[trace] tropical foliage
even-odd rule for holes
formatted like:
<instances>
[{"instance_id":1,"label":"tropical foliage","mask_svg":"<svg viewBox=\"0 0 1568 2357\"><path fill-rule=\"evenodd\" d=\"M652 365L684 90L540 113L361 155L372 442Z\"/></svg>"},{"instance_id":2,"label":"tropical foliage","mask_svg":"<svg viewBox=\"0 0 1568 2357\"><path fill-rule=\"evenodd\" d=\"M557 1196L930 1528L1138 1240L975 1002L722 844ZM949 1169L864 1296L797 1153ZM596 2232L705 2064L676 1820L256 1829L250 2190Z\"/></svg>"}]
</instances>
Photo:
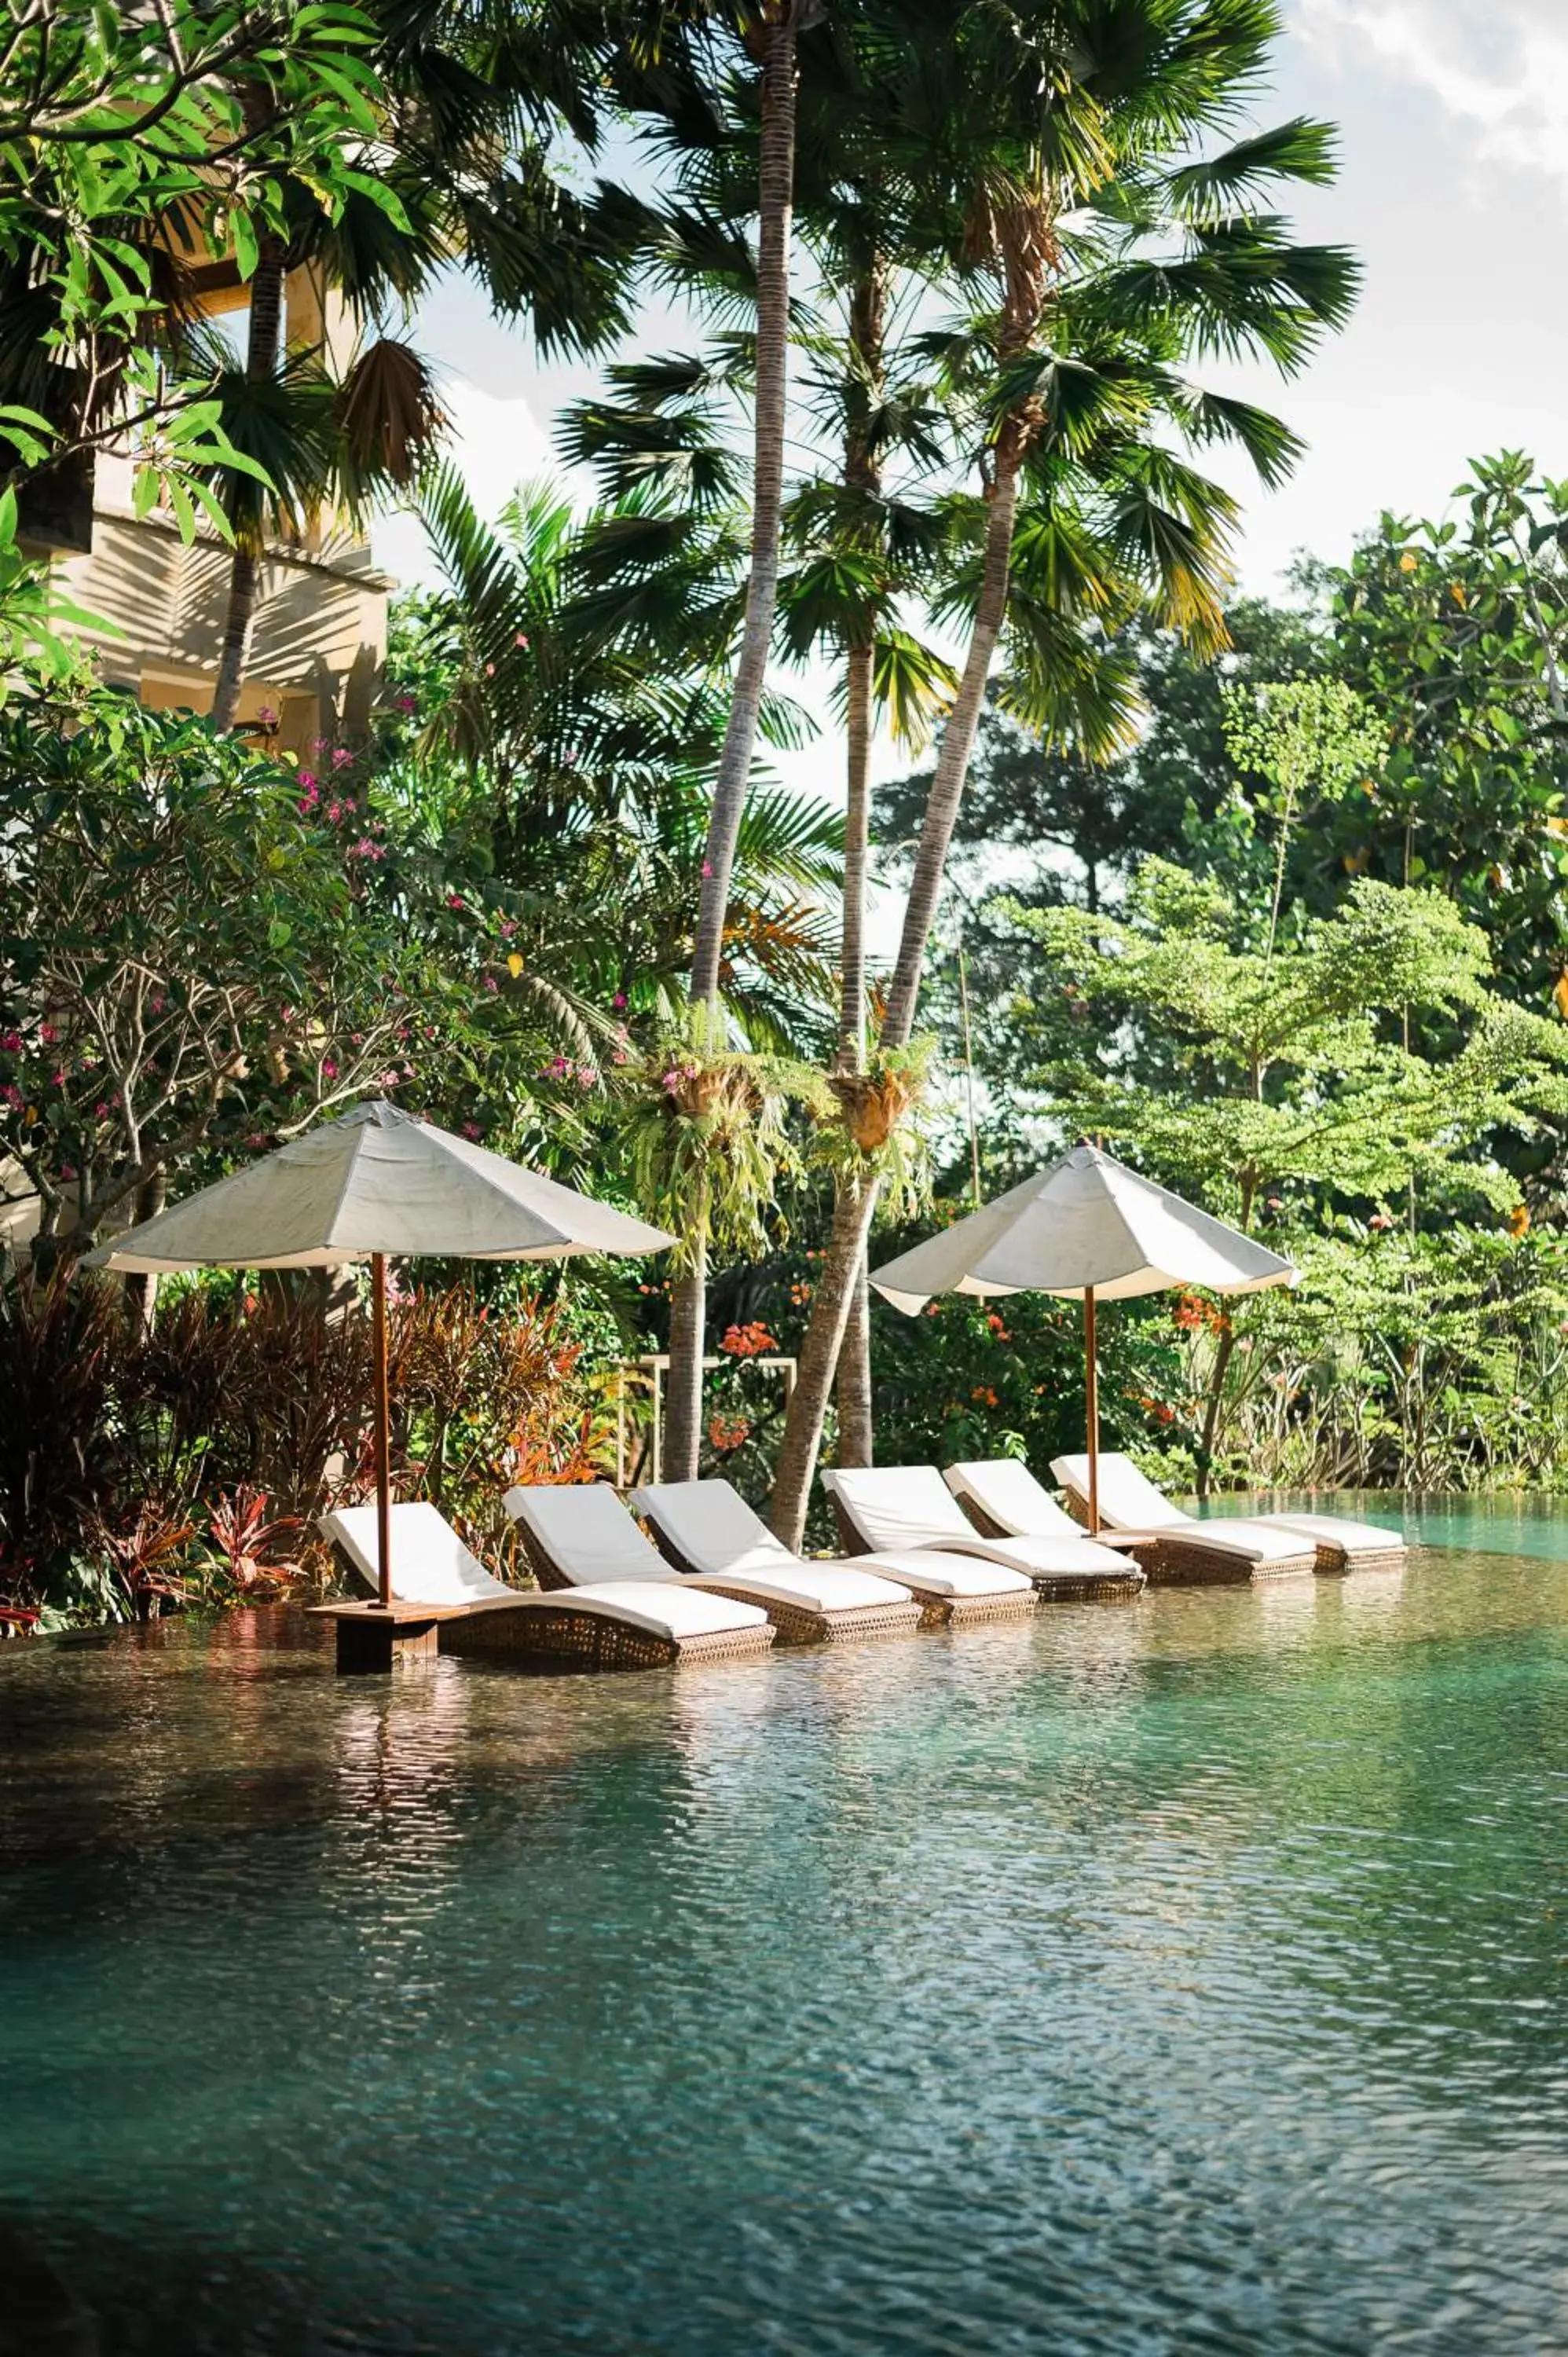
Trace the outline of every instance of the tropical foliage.
<instances>
[{"instance_id":1,"label":"tropical foliage","mask_svg":"<svg viewBox=\"0 0 1568 2357\"><path fill-rule=\"evenodd\" d=\"M123 1612L293 1593L318 1573L310 1518L361 1487L366 1336L351 1297L310 1282L177 1284L156 1308L79 1266L87 1245L372 1089L650 1215L678 1239L661 1267L403 1296L394 1313L398 1468L504 1558L501 1483L650 1468L659 1382L664 1474L725 1469L797 1538L823 1443L843 1458L1058 1451L1084 1417L1077 1313L1048 1302L942 1303L910 1321L867 1299L865 1265L1084 1132L1289 1252L1301 1283L1234 1310L1187 1295L1105 1320L1107 1434L1197 1482L1560 1480L1568 1466L1568 945L1561 891L1568 849L1568 490L1512 452L1477 464L1439 521L1382 517L1342 565L1303 564L1288 602L1230 596L1240 509L1216 453L1279 482L1299 453L1288 422L1209 382L1238 357L1295 373L1354 300L1354 258L1296 237L1283 206L1335 172L1328 126L1252 119L1281 23L1268 0L1026 0L1024 5L523 6L476 11L453 0L81 13L44 0L12 16L0 172L0 1352L17 1417L0 1466L0 1587L12 1612ZM228 607L212 718L153 712L92 683L62 590L22 550L111 447L185 533L227 543ZM235 717L268 549L396 492L424 519L431 578L398 603L374 718L289 760ZM444 405L409 322L439 273L461 268L542 348L604 363L556 425L565 479L523 482L489 515L440 453ZM843 744L821 737L827 794L787 791L773 765L816 737L789 674L828 673ZM290 343L286 289L302 272L351 322L350 350ZM194 297L216 273L247 316L239 346L216 335ZM926 766L872 793L878 735Z\"/></svg>"}]
</instances>

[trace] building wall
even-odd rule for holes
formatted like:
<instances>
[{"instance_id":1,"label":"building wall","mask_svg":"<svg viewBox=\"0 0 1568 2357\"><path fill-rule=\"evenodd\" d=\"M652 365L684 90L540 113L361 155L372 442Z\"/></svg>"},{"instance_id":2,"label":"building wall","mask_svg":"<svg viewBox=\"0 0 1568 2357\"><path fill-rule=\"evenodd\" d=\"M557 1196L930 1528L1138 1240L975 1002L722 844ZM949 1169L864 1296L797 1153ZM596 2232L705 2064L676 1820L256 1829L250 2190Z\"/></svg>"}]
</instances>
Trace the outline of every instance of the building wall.
<instances>
[{"instance_id":1,"label":"building wall","mask_svg":"<svg viewBox=\"0 0 1568 2357\"><path fill-rule=\"evenodd\" d=\"M136 518L131 458L100 453L93 468L91 552L52 554L61 587L73 602L113 627L76 632L93 649L106 681L134 688L146 705L208 711L214 693L227 602L231 553L217 533L204 525L188 546L165 510ZM349 735L365 725L385 653L388 597L394 584L374 565L369 544L327 522L272 551L263 564L251 659L238 713L242 726L275 714L267 737L279 749L300 751L336 731ZM310 273L300 269L288 280L286 333L290 347L324 345L339 372L350 356L349 330L340 305L324 299ZM203 307L214 313L242 309L247 290L231 285L203 296Z\"/></svg>"}]
</instances>

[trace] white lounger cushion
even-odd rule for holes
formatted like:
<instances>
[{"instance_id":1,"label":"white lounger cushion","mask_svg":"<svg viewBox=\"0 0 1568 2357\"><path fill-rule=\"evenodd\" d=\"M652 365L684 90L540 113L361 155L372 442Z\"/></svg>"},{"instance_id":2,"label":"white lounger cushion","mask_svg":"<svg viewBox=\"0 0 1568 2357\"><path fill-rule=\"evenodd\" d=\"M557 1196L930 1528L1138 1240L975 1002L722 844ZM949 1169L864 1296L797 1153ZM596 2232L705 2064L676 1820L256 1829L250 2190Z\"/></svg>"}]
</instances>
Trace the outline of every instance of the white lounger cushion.
<instances>
[{"instance_id":1,"label":"white lounger cushion","mask_svg":"<svg viewBox=\"0 0 1568 2357\"><path fill-rule=\"evenodd\" d=\"M435 1507L424 1501L392 1505L392 1589L398 1601L420 1604L467 1604L475 1609L547 1609L562 1599L513 1587L491 1577L467 1550ZM607 1583L572 1591L570 1603L671 1640L728 1632L766 1624L766 1614L755 1608L700 1592L689 1594L672 1581L656 1587L642 1582ZM380 1584L376 1507L371 1505L339 1510L320 1518L322 1534L341 1545L371 1585Z\"/></svg>"},{"instance_id":2,"label":"white lounger cushion","mask_svg":"<svg viewBox=\"0 0 1568 2357\"><path fill-rule=\"evenodd\" d=\"M512 1600L527 1608L584 1609L674 1641L703 1635L727 1633L767 1625L767 1614L758 1607L714 1595L690 1583L638 1580L608 1582L547 1594L521 1597L510 1590Z\"/></svg>"},{"instance_id":3,"label":"white lounger cushion","mask_svg":"<svg viewBox=\"0 0 1568 2357\"><path fill-rule=\"evenodd\" d=\"M698 1566L702 1573L761 1583L786 1581L793 1587L830 1580L838 1594L847 1580L874 1580L886 1601L892 1579L918 1594L935 1597L972 1597L1004 1593L1031 1585L1025 1576L953 1557L907 1551L879 1552L849 1564L804 1561L792 1555L726 1480L718 1479L689 1483L649 1485L636 1493L639 1504L686 1562Z\"/></svg>"},{"instance_id":4,"label":"white lounger cushion","mask_svg":"<svg viewBox=\"0 0 1568 2357\"><path fill-rule=\"evenodd\" d=\"M984 1516L1004 1530L1019 1534L1083 1535L1079 1525L1020 1458L962 1462L947 1468L943 1479L957 1498L969 1497Z\"/></svg>"},{"instance_id":5,"label":"white lounger cushion","mask_svg":"<svg viewBox=\"0 0 1568 2357\"><path fill-rule=\"evenodd\" d=\"M1281 1512L1249 1519L1288 1533L1297 1533L1321 1542L1341 1546L1349 1556L1372 1552L1404 1551L1408 1546L1402 1532L1330 1514Z\"/></svg>"},{"instance_id":6,"label":"white lounger cushion","mask_svg":"<svg viewBox=\"0 0 1568 2357\"><path fill-rule=\"evenodd\" d=\"M535 1537L553 1563L574 1587L644 1580L673 1584L674 1575L608 1484L512 1487L501 1500L506 1512Z\"/></svg>"},{"instance_id":7,"label":"white lounger cushion","mask_svg":"<svg viewBox=\"0 0 1568 2357\"><path fill-rule=\"evenodd\" d=\"M648 1485L635 1493L635 1502L685 1562L697 1567L692 1577L736 1583L770 1600L820 1611L837 1611L907 1603L908 1592L866 1566L802 1561L788 1550L726 1480Z\"/></svg>"},{"instance_id":8,"label":"white lounger cushion","mask_svg":"<svg viewBox=\"0 0 1568 2357\"><path fill-rule=\"evenodd\" d=\"M1219 1551L1241 1554L1256 1563L1300 1556L1305 1534L1262 1518L1198 1519L1172 1503L1122 1454L1111 1451L1099 1457L1098 1501L1102 1522L1112 1529L1168 1534ZM1077 1496L1088 1497L1088 1458L1081 1455L1065 1455L1053 1460L1052 1470Z\"/></svg>"},{"instance_id":9,"label":"white lounger cushion","mask_svg":"<svg viewBox=\"0 0 1568 2357\"><path fill-rule=\"evenodd\" d=\"M1033 1583L1026 1572L1015 1570L985 1558L929 1550L883 1551L855 1560L899 1581L919 1596L958 1598L990 1597L1032 1590Z\"/></svg>"},{"instance_id":10,"label":"white lounger cushion","mask_svg":"<svg viewBox=\"0 0 1568 2357\"><path fill-rule=\"evenodd\" d=\"M791 1574L800 1562L725 1479L645 1485L635 1493L635 1504L698 1574L736 1571Z\"/></svg>"},{"instance_id":11,"label":"white lounger cushion","mask_svg":"<svg viewBox=\"0 0 1568 2357\"><path fill-rule=\"evenodd\" d=\"M822 1472L822 1480L866 1545L873 1550L938 1546L950 1537L962 1541L976 1534L935 1467L828 1469Z\"/></svg>"},{"instance_id":12,"label":"white lounger cushion","mask_svg":"<svg viewBox=\"0 0 1568 2357\"><path fill-rule=\"evenodd\" d=\"M824 1485L841 1503L853 1526L877 1556L909 1548L972 1556L1032 1575L1102 1575L1133 1572L1138 1567L1129 1559L1074 1529L1069 1535L1043 1534L1000 1540L985 1539L974 1531L935 1468L828 1469L822 1476Z\"/></svg>"},{"instance_id":13,"label":"white lounger cushion","mask_svg":"<svg viewBox=\"0 0 1568 2357\"><path fill-rule=\"evenodd\" d=\"M399 1602L448 1605L517 1600L521 1592L494 1577L473 1556L438 1510L427 1501L395 1502L392 1508L392 1593ZM372 1588L380 1586L380 1555L376 1505L343 1508L321 1516L318 1526L328 1542L339 1544Z\"/></svg>"}]
</instances>

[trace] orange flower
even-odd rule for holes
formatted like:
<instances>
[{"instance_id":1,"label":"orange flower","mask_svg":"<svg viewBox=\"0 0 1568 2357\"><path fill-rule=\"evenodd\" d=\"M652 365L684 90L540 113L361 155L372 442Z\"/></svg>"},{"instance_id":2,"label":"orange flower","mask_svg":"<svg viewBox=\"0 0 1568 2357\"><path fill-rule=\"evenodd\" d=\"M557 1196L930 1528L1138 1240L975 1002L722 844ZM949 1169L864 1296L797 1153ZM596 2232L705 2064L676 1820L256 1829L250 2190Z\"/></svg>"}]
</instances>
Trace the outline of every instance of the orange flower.
<instances>
[{"instance_id":1,"label":"orange flower","mask_svg":"<svg viewBox=\"0 0 1568 2357\"><path fill-rule=\"evenodd\" d=\"M721 1351L737 1358L752 1358L779 1348L777 1340L763 1322L755 1319L743 1327L732 1324L722 1338L719 1346Z\"/></svg>"}]
</instances>

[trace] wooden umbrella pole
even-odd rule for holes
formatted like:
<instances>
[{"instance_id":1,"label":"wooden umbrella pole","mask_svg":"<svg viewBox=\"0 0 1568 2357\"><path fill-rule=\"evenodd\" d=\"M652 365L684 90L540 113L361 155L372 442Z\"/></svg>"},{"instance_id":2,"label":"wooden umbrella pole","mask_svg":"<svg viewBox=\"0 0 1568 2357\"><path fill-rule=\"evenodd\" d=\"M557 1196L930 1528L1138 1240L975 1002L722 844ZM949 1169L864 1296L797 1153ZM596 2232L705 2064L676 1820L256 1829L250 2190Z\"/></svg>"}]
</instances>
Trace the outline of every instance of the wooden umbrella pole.
<instances>
[{"instance_id":1,"label":"wooden umbrella pole","mask_svg":"<svg viewBox=\"0 0 1568 2357\"><path fill-rule=\"evenodd\" d=\"M1086 1361L1086 1411L1087 1426L1089 1529L1091 1538L1099 1535L1099 1425L1096 1303L1094 1288L1087 1287L1084 1293L1084 1333Z\"/></svg>"},{"instance_id":2,"label":"wooden umbrella pole","mask_svg":"<svg viewBox=\"0 0 1568 2357\"><path fill-rule=\"evenodd\" d=\"M381 1608L392 1607L390 1422L385 1255L378 1253L371 1255L372 1329L374 1368L374 1438L377 1492L377 1525Z\"/></svg>"}]
</instances>

